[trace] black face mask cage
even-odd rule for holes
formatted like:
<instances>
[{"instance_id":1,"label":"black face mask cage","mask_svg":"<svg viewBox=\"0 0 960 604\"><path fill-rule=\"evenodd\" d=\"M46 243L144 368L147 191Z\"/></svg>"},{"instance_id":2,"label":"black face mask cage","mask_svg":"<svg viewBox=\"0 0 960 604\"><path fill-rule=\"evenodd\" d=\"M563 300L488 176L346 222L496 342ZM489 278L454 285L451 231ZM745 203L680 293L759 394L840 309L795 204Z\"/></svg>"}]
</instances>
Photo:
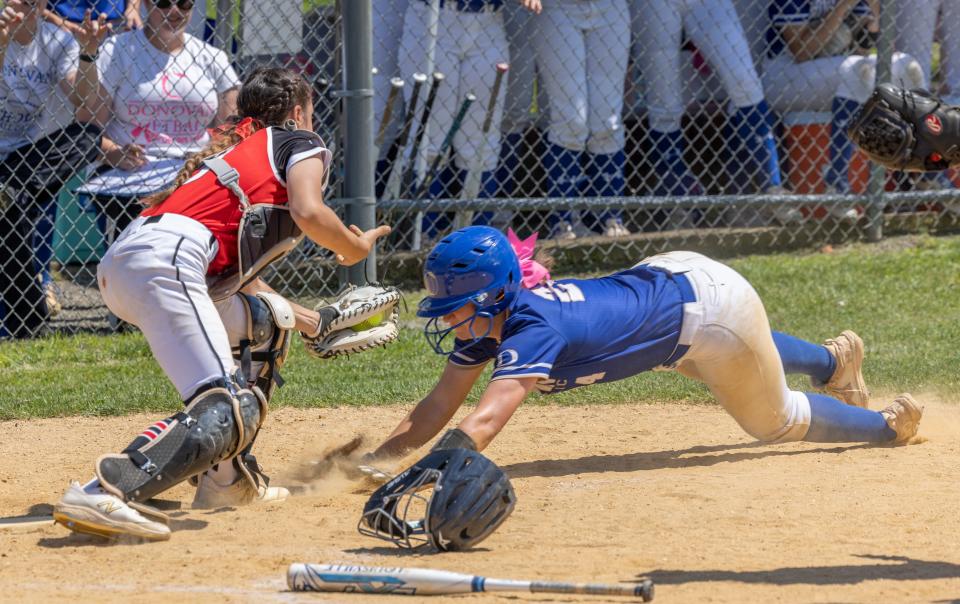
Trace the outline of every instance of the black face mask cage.
<instances>
[{"instance_id":1,"label":"black face mask cage","mask_svg":"<svg viewBox=\"0 0 960 604\"><path fill-rule=\"evenodd\" d=\"M423 471L414 481L398 492L383 497L379 506L364 513L358 525L358 530L360 534L392 542L403 549L417 549L432 543L427 520L430 516L430 506L433 494L433 486L440 482L442 474L439 470L428 469ZM429 493L425 495L420 493L429 489ZM420 518L411 519L412 515Z\"/></svg>"}]
</instances>

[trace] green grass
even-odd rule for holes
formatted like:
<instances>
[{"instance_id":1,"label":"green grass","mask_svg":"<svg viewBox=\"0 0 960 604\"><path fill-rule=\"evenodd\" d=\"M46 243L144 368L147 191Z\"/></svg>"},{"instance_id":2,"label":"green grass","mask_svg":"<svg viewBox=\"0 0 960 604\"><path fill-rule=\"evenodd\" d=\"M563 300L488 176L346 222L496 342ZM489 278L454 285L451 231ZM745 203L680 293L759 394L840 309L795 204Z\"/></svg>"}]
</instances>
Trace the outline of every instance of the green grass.
<instances>
[{"instance_id":1,"label":"green grass","mask_svg":"<svg viewBox=\"0 0 960 604\"><path fill-rule=\"evenodd\" d=\"M818 342L849 327L862 335L867 344L866 378L875 392L936 392L953 401L960 386L956 346L960 341L960 238L920 238L890 240L878 246L853 245L829 254L750 256L730 263L751 280L764 299L773 328ZM0 344L0 420L73 415L112 415L140 411L169 411L178 408L177 396L155 363L139 333L116 336L85 335ZM415 402L431 388L444 362L429 350L418 330L404 329L399 341L389 347L334 361L321 361L308 357L296 340L283 374L288 383L279 391L274 404L307 407L350 405L378 405ZM533 395L529 403L592 404L678 400L700 402L711 400L703 386L674 374L648 373L625 381L579 389L549 397ZM412 309L420 294L407 296ZM801 378L793 378L794 386L803 386Z\"/></svg>"}]
</instances>

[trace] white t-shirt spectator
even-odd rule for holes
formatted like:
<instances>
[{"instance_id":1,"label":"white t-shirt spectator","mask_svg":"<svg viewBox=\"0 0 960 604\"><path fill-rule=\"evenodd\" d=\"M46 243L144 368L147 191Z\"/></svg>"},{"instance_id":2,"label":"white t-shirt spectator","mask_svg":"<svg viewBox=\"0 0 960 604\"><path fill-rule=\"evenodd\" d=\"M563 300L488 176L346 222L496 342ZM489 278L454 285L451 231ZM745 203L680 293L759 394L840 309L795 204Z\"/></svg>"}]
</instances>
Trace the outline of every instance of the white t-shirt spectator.
<instances>
[{"instance_id":1,"label":"white t-shirt spectator","mask_svg":"<svg viewBox=\"0 0 960 604\"><path fill-rule=\"evenodd\" d=\"M101 81L113 100L112 115L104 134L120 146L135 142L143 147L148 157L163 158L182 158L202 149L210 139L206 130L216 115L218 108L218 95L240 85L240 81L224 52L186 33L184 47L174 55L159 51L147 40L143 30L121 33L106 41L100 52L98 63Z\"/></svg>"},{"instance_id":2,"label":"white t-shirt spectator","mask_svg":"<svg viewBox=\"0 0 960 604\"><path fill-rule=\"evenodd\" d=\"M60 86L60 82L78 68L79 46L69 33L41 20L37 33L30 44L23 46L11 39L6 50L0 82L0 158L4 157L14 149L38 139L74 122L75 108Z\"/></svg>"}]
</instances>

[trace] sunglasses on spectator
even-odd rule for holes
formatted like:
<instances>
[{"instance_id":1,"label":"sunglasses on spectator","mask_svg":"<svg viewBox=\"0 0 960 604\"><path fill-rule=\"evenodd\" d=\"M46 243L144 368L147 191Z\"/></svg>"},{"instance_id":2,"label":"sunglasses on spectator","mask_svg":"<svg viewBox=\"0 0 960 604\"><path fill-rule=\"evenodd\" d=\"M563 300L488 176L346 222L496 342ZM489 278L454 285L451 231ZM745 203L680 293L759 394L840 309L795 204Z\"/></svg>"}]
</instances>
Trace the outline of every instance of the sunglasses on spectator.
<instances>
[{"instance_id":1,"label":"sunglasses on spectator","mask_svg":"<svg viewBox=\"0 0 960 604\"><path fill-rule=\"evenodd\" d=\"M172 0L152 0L155 6L160 9L169 9L175 4L180 10L191 10L195 4L195 0L178 0L175 2Z\"/></svg>"}]
</instances>

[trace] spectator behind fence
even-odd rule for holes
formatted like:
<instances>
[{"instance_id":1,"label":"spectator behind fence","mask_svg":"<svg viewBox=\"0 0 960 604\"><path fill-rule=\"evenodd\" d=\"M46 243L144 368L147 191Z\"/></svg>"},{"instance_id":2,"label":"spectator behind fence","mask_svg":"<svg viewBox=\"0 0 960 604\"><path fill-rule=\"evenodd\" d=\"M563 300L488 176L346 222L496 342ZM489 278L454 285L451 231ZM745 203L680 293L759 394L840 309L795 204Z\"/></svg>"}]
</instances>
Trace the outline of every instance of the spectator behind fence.
<instances>
[{"instance_id":1,"label":"spectator behind fence","mask_svg":"<svg viewBox=\"0 0 960 604\"><path fill-rule=\"evenodd\" d=\"M42 14L45 20L72 33L77 33L83 20L86 10L92 10L92 19L98 19L102 13L115 31L139 29L143 27L143 20L141 10L141 0L53 0ZM187 31L196 37L203 39L206 25L206 3L202 1L195 4Z\"/></svg>"},{"instance_id":2,"label":"spectator behind fence","mask_svg":"<svg viewBox=\"0 0 960 604\"><path fill-rule=\"evenodd\" d=\"M189 155L202 149L209 140L208 126L221 122L235 113L237 90L240 82L225 53L185 32L192 7L192 0L152 0L147 6L144 29L121 33L106 42L97 63L101 81L100 102L96 113L97 121L105 126L103 141L104 163L79 191L91 195L107 224L105 234L109 241L140 212L139 198L169 187Z\"/></svg>"},{"instance_id":3,"label":"spectator behind fence","mask_svg":"<svg viewBox=\"0 0 960 604\"><path fill-rule=\"evenodd\" d=\"M624 131L622 117L624 79L629 58L630 26L627 0L545 0L543 14L538 20L534 42L540 81L546 90L549 101L549 123L546 152L543 162L547 177L547 196L554 198L622 196L625 189L624 170ZM629 235L617 211L606 212L596 219L591 215L580 217L575 212L564 211L550 217L554 222L551 238L572 239L598 228L608 236Z\"/></svg>"},{"instance_id":4,"label":"spectator behind fence","mask_svg":"<svg viewBox=\"0 0 960 604\"><path fill-rule=\"evenodd\" d=\"M849 120L870 95L875 83L876 57L864 54L874 43L878 30L879 0L796 0L772 0L769 9L771 25L767 33L768 54L764 66L762 79L773 108L778 111L830 111L832 115L829 149L829 164L824 178L829 192L847 194L851 189L848 173L854 147L846 132ZM894 52L892 62L892 80L909 88L926 86L921 65L907 53ZM839 220L857 221L857 212L851 207L832 205L829 212Z\"/></svg>"},{"instance_id":5,"label":"spectator behind fence","mask_svg":"<svg viewBox=\"0 0 960 604\"><path fill-rule=\"evenodd\" d=\"M500 88L490 130L485 136L482 130L486 110L496 77L496 64L510 59L501 9L504 1L518 1L528 10L540 12L540 0L416 0L410 0L405 19L399 54L399 63L403 77L411 82L413 73L429 71L427 64L431 4L439 4L439 17L434 55L434 70L443 73L445 78L439 86L428 124L427 138L424 142L427 158L435 157L465 97L471 93L476 96L452 142L453 157L428 184L430 198L448 198L458 194L469 168L478 167L482 170L480 198L490 198L496 193L494 174L500 146L500 128L505 90ZM428 238L434 237L442 226L438 221L438 215L428 214L424 220L423 229ZM407 197L412 191L402 191L400 197ZM430 175L418 174L423 179Z\"/></svg>"},{"instance_id":6,"label":"spectator behind fence","mask_svg":"<svg viewBox=\"0 0 960 604\"><path fill-rule=\"evenodd\" d=\"M100 129L90 123L97 90L96 68L93 61L100 43L109 30L103 17L98 22L87 19L74 37L41 19L47 1L8 0L0 16L0 49L3 71L0 88L0 181L4 184L0 199L0 313L3 328L0 334L16 338L30 337L37 334L50 314L38 278L39 269L33 250L34 222L47 205L52 203L58 191L77 169L96 158Z\"/></svg>"},{"instance_id":7,"label":"spectator behind fence","mask_svg":"<svg viewBox=\"0 0 960 604\"><path fill-rule=\"evenodd\" d=\"M730 162L728 166L731 193L783 192L778 153L773 135L773 119L738 15L731 0L634 0L636 33L633 54L641 71L648 108L649 132L657 181L654 190L655 195L688 195L703 194L704 190L698 178L690 172L683 159L685 147L681 123L685 108L680 62L683 33L693 43L719 77L729 97Z\"/></svg>"}]
</instances>

